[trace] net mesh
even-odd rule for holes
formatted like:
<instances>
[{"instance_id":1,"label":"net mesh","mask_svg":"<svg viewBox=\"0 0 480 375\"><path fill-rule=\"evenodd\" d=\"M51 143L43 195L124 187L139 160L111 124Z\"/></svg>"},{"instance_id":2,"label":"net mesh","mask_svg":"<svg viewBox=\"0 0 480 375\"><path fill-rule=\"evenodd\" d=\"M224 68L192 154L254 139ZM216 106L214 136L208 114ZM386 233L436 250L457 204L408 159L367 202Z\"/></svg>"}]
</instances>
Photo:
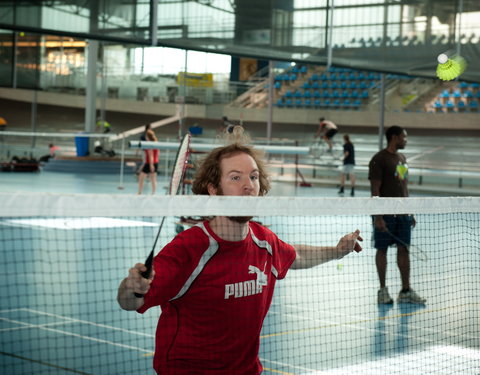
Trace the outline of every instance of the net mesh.
<instances>
[{"instance_id":1,"label":"net mesh","mask_svg":"<svg viewBox=\"0 0 480 375\"><path fill-rule=\"evenodd\" d=\"M142 315L121 310L116 300L118 286L130 268L148 254L162 217L166 216L157 250L190 226L181 217L199 217L217 215L251 215L285 241L292 244L335 246L341 236L358 228L363 238L363 251L309 269L289 270L285 278L277 282L272 302L261 331L259 356L266 374L477 374L480 359L479 304L480 256L480 198L340 199L334 198L166 197L34 194L0 194L0 279L5 293L0 301L1 343L0 363L5 374L112 374L151 373L156 329L160 310L154 307ZM399 304L377 305L378 282L372 238L372 215L415 213L417 224L412 233L412 242L428 255L428 262L411 261L411 283L416 292L428 300L425 305ZM390 247L388 254L387 284L394 300L402 286L396 264L396 249ZM216 302L204 300L209 309L215 309Z\"/></svg>"}]
</instances>

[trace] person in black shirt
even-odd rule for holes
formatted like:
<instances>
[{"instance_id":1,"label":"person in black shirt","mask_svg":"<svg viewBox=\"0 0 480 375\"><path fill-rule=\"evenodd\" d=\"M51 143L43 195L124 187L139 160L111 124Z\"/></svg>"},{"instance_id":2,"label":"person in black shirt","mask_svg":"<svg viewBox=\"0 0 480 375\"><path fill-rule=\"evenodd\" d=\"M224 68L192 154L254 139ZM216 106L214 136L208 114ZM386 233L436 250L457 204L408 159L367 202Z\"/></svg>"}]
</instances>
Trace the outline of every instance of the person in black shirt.
<instances>
[{"instance_id":1,"label":"person in black shirt","mask_svg":"<svg viewBox=\"0 0 480 375\"><path fill-rule=\"evenodd\" d=\"M401 278L402 288L396 301L402 303L425 304L426 299L419 296L410 286L410 260L408 248L411 240L411 232L416 224L414 215L375 215L373 219L374 229L374 246L377 250L375 259L380 285L378 292L378 304L392 304L393 300L390 296L386 286L387 250L392 244L397 246L397 263ZM369 162L369 177L372 197L396 197L405 198L409 196L408 187L408 167L405 155L397 151L404 149L407 143L407 131L400 126L394 125L387 129L385 134L388 144L386 148L376 153Z\"/></svg>"},{"instance_id":2,"label":"person in black shirt","mask_svg":"<svg viewBox=\"0 0 480 375\"><path fill-rule=\"evenodd\" d=\"M345 181L346 176L348 175L350 180L351 186L351 194L352 198L355 194L355 176L354 172L355 160L355 155L354 146L349 137L346 133L343 137L344 141L343 150L343 167L340 178L340 189L338 193L339 194L343 195L344 191Z\"/></svg>"}]
</instances>

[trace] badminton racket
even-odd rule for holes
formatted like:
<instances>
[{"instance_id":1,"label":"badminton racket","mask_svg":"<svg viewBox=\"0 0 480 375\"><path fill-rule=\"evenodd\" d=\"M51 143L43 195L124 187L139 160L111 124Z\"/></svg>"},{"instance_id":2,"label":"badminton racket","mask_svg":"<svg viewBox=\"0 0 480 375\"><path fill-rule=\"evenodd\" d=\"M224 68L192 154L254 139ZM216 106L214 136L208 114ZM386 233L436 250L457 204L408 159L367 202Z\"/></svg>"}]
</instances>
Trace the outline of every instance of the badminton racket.
<instances>
[{"instance_id":1,"label":"badminton racket","mask_svg":"<svg viewBox=\"0 0 480 375\"><path fill-rule=\"evenodd\" d=\"M399 244L403 245L407 248L409 253L419 260L424 261L428 260L428 258L425 252L419 247L415 245L408 245L403 241L392 233L392 232L387 229L387 233Z\"/></svg>"},{"instance_id":2,"label":"badminton racket","mask_svg":"<svg viewBox=\"0 0 480 375\"><path fill-rule=\"evenodd\" d=\"M174 195L178 194L180 187L182 183L186 168L187 168L190 151L190 133L187 133L183 138L178 149L173 168L168 193L170 195ZM141 273L142 277L148 279L151 273L154 254L155 249L166 217L163 217L156 235L155 240L150 253L147 258L144 264L147 270ZM135 297L142 298L143 294L135 293Z\"/></svg>"}]
</instances>

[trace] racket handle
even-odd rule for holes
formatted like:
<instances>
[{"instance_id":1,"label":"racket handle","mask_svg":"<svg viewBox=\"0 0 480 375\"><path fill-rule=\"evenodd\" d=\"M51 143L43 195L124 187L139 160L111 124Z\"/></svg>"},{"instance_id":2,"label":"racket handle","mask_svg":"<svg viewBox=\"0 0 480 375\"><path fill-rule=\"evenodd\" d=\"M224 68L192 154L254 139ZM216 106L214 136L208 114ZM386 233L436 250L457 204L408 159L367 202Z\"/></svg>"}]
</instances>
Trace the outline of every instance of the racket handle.
<instances>
[{"instance_id":1,"label":"racket handle","mask_svg":"<svg viewBox=\"0 0 480 375\"><path fill-rule=\"evenodd\" d=\"M147 270L141 273L141 276L146 279L148 279L150 276L152 268L153 256L154 254L152 249L151 253L150 253L145 262L145 267L146 265ZM139 298L143 298L145 296L142 294L138 293L134 293L135 297Z\"/></svg>"}]
</instances>

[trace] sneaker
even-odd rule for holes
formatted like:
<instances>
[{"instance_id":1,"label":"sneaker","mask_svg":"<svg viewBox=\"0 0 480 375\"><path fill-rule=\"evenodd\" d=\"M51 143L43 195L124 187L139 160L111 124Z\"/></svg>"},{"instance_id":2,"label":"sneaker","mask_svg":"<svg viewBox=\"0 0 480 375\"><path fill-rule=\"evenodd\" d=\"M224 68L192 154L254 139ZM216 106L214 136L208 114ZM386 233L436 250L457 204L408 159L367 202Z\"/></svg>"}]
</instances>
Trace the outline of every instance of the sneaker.
<instances>
[{"instance_id":1,"label":"sneaker","mask_svg":"<svg viewBox=\"0 0 480 375\"><path fill-rule=\"evenodd\" d=\"M393 304L393 300L390 296L388 292L388 288L387 287L383 287L378 290L378 303L381 304Z\"/></svg>"},{"instance_id":2,"label":"sneaker","mask_svg":"<svg viewBox=\"0 0 480 375\"><path fill-rule=\"evenodd\" d=\"M397 301L400 303L425 304L426 300L426 299L422 298L415 292L411 289L409 291L405 292L400 292Z\"/></svg>"}]
</instances>

